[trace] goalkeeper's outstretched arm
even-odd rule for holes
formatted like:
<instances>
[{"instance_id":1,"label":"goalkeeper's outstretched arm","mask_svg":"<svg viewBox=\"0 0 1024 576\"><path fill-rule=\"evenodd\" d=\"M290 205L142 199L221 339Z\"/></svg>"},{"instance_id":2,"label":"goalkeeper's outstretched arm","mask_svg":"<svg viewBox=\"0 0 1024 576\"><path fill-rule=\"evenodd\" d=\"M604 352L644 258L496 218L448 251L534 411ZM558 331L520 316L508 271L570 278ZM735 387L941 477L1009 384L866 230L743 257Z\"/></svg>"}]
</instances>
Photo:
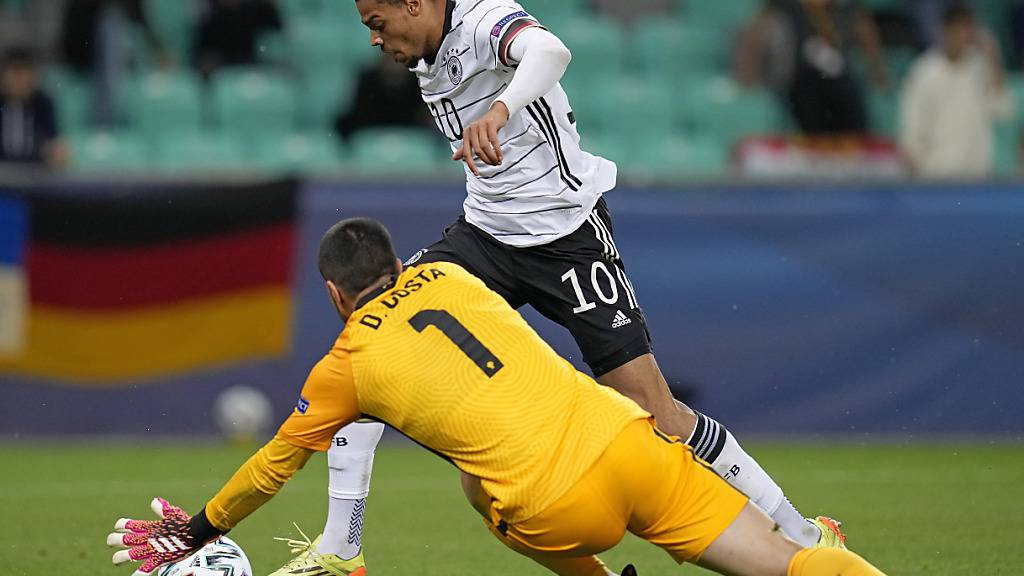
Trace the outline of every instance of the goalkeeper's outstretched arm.
<instances>
[{"instance_id":1,"label":"goalkeeper's outstretched arm","mask_svg":"<svg viewBox=\"0 0 1024 576\"><path fill-rule=\"evenodd\" d=\"M206 541L227 532L273 497L296 472L301 469L313 454L314 450L293 445L277 435L244 463L225 485L192 520L190 530L199 541Z\"/></svg>"},{"instance_id":2,"label":"goalkeeper's outstretched arm","mask_svg":"<svg viewBox=\"0 0 1024 576\"><path fill-rule=\"evenodd\" d=\"M327 450L336 431L361 417L347 350L336 347L314 367L306 382L295 410L283 424L275 437L252 456L198 514L191 517L179 508L162 499L154 499L151 506L160 519L155 521L134 520L123 518L115 522L115 532L108 535L106 544L123 549L114 554L113 563L141 562L135 576L150 576L159 566L180 560L206 543L227 532L273 497L294 474L303 467L314 452Z\"/></svg>"}]
</instances>

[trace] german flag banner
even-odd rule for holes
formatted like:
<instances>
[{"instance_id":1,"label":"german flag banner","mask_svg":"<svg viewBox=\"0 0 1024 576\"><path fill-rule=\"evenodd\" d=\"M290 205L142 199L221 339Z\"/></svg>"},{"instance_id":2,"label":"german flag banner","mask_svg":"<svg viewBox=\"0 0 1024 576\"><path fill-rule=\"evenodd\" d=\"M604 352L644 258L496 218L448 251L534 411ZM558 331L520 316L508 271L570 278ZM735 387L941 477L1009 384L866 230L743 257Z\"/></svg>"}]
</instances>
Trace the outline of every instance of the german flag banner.
<instances>
[{"instance_id":1,"label":"german flag banner","mask_svg":"<svg viewBox=\"0 0 1024 576\"><path fill-rule=\"evenodd\" d=\"M20 353L23 345L25 312L27 305L24 257L27 226L27 212L24 202L16 198L0 196L0 356Z\"/></svg>"},{"instance_id":2,"label":"german flag banner","mask_svg":"<svg viewBox=\"0 0 1024 576\"><path fill-rule=\"evenodd\" d=\"M173 375L250 359L282 356L289 351L293 309L292 282L295 257L297 185L288 181L263 185L105 190L94 193L35 193L28 196L30 232L24 261L29 294L19 351L5 353L0 347L0 374L39 377L98 385Z\"/></svg>"}]
</instances>

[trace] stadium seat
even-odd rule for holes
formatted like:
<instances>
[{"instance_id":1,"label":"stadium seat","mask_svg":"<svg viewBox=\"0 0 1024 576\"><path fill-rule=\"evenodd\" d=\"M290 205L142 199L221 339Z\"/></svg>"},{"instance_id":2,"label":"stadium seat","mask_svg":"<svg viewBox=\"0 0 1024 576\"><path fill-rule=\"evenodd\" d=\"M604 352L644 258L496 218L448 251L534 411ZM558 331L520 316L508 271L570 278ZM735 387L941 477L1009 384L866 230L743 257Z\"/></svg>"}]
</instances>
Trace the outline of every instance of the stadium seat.
<instances>
[{"instance_id":1,"label":"stadium seat","mask_svg":"<svg viewBox=\"0 0 1024 576\"><path fill-rule=\"evenodd\" d=\"M160 170L173 172L186 171L206 171L215 172L241 170L247 167L241 143L237 138L225 133L215 133L198 132L194 133L173 133L157 142L155 148L157 165Z\"/></svg>"},{"instance_id":2,"label":"stadium seat","mask_svg":"<svg viewBox=\"0 0 1024 576\"><path fill-rule=\"evenodd\" d=\"M629 50L624 40L624 35L620 25L607 19L591 18L583 18L574 22L572 26L558 33L561 39L573 54L573 60L566 74L568 83L594 90L616 83L622 71L624 56Z\"/></svg>"},{"instance_id":3,"label":"stadium seat","mask_svg":"<svg viewBox=\"0 0 1024 576\"><path fill-rule=\"evenodd\" d=\"M1021 139L1024 135L1018 122L1012 121L997 123L995 127L994 150L995 155L994 164L994 173L1000 176L1018 176L1021 172L1020 158L1021 150Z\"/></svg>"},{"instance_id":4,"label":"stadium seat","mask_svg":"<svg viewBox=\"0 0 1024 576\"><path fill-rule=\"evenodd\" d=\"M344 2L336 0L284 0L277 3L283 18L287 24L302 20L311 20L339 26L344 26L353 22L359 24L358 14L354 2Z\"/></svg>"},{"instance_id":5,"label":"stadium seat","mask_svg":"<svg viewBox=\"0 0 1024 576\"><path fill-rule=\"evenodd\" d=\"M657 140L672 134L678 128L677 113L679 107L672 97L672 91L667 84L650 83L641 78L631 78L623 77L618 83L591 94L589 98L578 99L577 103L592 103L596 106L583 116L590 121L589 128L591 124L607 136L614 136L634 143L644 140Z\"/></svg>"},{"instance_id":6,"label":"stadium seat","mask_svg":"<svg viewBox=\"0 0 1024 576\"><path fill-rule=\"evenodd\" d=\"M1008 86L1013 94L1015 105L1015 116L1017 124L1024 126L1024 74L1018 73L1013 74L1009 74L1007 80Z\"/></svg>"},{"instance_id":7,"label":"stadium seat","mask_svg":"<svg viewBox=\"0 0 1024 576\"><path fill-rule=\"evenodd\" d=\"M260 64L273 66L288 65L291 56L290 45L286 33L276 30L270 30L262 33L258 38L258 52L257 57Z\"/></svg>"},{"instance_id":8,"label":"stadium seat","mask_svg":"<svg viewBox=\"0 0 1024 576\"><path fill-rule=\"evenodd\" d=\"M128 85L122 92L122 103L127 111L131 125L152 139L159 138L170 132L194 132L199 130L202 124L202 96L200 83L197 77L186 70L181 70L174 73L156 73L150 74Z\"/></svg>"},{"instance_id":9,"label":"stadium seat","mask_svg":"<svg viewBox=\"0 0 1024 576\"><path fill-rule=\"evenodd\" d=\"M900 118L898 94L883 91L875 89L870 89L867 94L866 102L870 127L873 133L893 138L898 138Z\"/></svg>"},{"instance_id":10,"label":"stadium seat","mask_svg":"<svg viewBox=\"0 0 1024 576\"><path fill-rule=\"evenodd\" d=\"M673 179L684 178L705 178L721 176L727 171L729 155L729 145L712 138L672 136L663 137L645 146L630 145L621 140L608 137L587 141L588 148L595 153L618 163L622 172L630 177L639 178Z\"/></svg>"},{"instance_id":11,"label":"stadium seat","mask_svg":"<svg viewBox=\"0 0 1024 576\"><path fill-rule=\"evenodd\" d=\"M542 0L523 4L526 10L548 29L559 35L565 33L579 19L588 15L590 11L585 0Z\"/></svg>"},{"instance_id":12,"label":"stadium seat","mask_svg":"<svg viewBox=\"0 0 1024 576\"><path fill-rule=\"evenodd\" d=\"M891 82L898 87L906 77L917 58L918 54L914 49L902 46L888 47L886 50L886 63Z\"/></svg>"},{"instance_id":13,"label":"stadium seat","mask_svg":"<svg viewBox=\"0 0 1024 576\"><path fill-rule=\"evenodd\" d=\"M366 174L398 174L403 175L427 173L436 171L443 160L443 153L437 144L438 139L425 130L413 128L378 128L358 132L353 136L349 147L353 170Z\"/></svg>"},{"instance_id":14,"label":"stadium seat","mask_svg":"<svg viewBox=\"0 0 1024 576\"><path fill-rule=\"evenodd\" d=\"M761 134L768 134L778 131L781 125L781 114L774 95L765 89L744 89L730 78L722 76L709 82L695 83L686 93L685 111L689 116L690 123L697 133L704 137L716 139L731 145L745 136Z\"/></svg>"},{"instance_id":15,"label":"stadium seat","mask_svg":"<svg viewBox=\"0 0 1024 576\"><path fill-rule=\"evenodd\" d=\"M214 107L221 130L247 138L257 138L267 135L281 135L291 133L295 127L296 107L296 96L291 82L284 77L257 69L230 69L218 73L212 80L212 90Z\"/></svg>"},{"instance_id":16,"label":"stadium seat","mask_svg":"<svg viewBox=\"0 0 1024 576\"><path fill-rule=\"evenodd\" d=\"M179 64L183 65L189 62L193 43L193 33L195 29L195 12L191 8L191 3L171 2L164 0L145 0L143 5L146 16L156 35L164 46L169 50Z\"/></svg>"},{"instance_id":17,"label":"stadium seat","mask_svg":"<svg viewBox=\"0 0 1024 576\"><path fill-rule=\"evenodd\" d=\"M332 72L327 71L312 77L306 78L302 85L302 90L299 95L300 109L300 122L303 128L307 129L327 131L333 129L333 125L336 115L340 112L348 109L355 94L356 76L348 70L336 70Z\"/></svg>"},{"instance_id":18,"label":"stadium seat","mask_svg":"<svg viewBox=\"0 0 1024 576\"><path fill-rule=\"evenodd\" d=\"M704 77L725 72L728 66L725 47L719 31L712 28L691 23L685 24L677 20L656 19L644 21L637 26L633 35L633 56L636 60L635 66L647 76L671 82L676 88L682 88L684 84L692 81L695 74Z\"/></svg>"},{"instance_id":19,"label":"stadium seat","mask_svg":"<svg viewBox=\"0 0 1024 576\"><path fill-rule=\"evenodd\" d=\"M685 20L695 26L707 29L713 29L718 33L733 33L750 19L765 2L762 0L677 0L677 5ZM723 44L728 38L719 37L719 44Z\"/></svg>"},{"instance_id":20,"label":"stadium seat","mask_svg":"<svg viewBox=\"0 0 1024 576\"><path fill-rule=\"evenodd\" d=\"M369 45L369 33L356 19L354 24L339 24L326 21L305 19L291 23L287 32L290 60L294 68L302 73L305 77L315 76L324 70L353 69L358 68L378 55L379 51Z\"/></svg>"},{"instance_id":21,"label":"stadium seat","mask_svg":"<svg viewBox=\"0 0 1024 576\"><path fill-rule=\"evenodd\" d=\"M114 173L123 172L136 172L149 168L151 163L144 137L137 134L124 132L83 132L71 136L69 140L72 152L72 168L77 171Z\"/></svg>"},{"instance_id":22,"label":"stadium seat","mask_svg":"<svg viewBox=\"0 0 1024 576\"><path fill-rule=\"evenodd\" d=\"M258 143L253 162L259 169L278 172L321 173L338 171L344 166L341 151L334 137L327 133L295 133L282 138L265 139Z\"/></svg>"},{"instance_id":23,"label":"stadium seat","mask_svg":"<svg viewBox=\"0 0 1024 576\"><path fill-rule=\"evenodd\" d=\"M93 87L91 81L85 76L57 66L52 66L47 69L43 75L42 85L54 100L62 130L69 133L84 132L90 122L91 107L93 100Z\"/></svg>"}]
</instances>

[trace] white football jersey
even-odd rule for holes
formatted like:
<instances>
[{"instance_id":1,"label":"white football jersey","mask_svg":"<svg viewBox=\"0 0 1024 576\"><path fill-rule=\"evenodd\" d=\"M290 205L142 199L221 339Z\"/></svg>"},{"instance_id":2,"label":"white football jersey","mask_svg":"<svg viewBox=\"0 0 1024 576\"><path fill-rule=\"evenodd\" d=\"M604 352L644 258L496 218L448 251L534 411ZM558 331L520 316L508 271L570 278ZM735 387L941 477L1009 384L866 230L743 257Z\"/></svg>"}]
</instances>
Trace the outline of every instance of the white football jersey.
<instances>
[{"instance_id":1,"label":"white football jersey","mask_svg":"<svg viewBox=\"0 0 1024 576\"><path fill-rule=\"evenodd\" d=\"M615 186L617 170L614 162L583 152L571 108L562 86L556 85L551 91L511 117L499 134L504 162L495 168L476 158L479 178L466 168L468 196L464 203L465 219L507 245L525 247L545 244L574 232L585 221L602 194ZM506 54L516 35L529 27L540 25L520 5L509 0L448 0L444 36L435 62L420 61L413 71L418 77L422 95L437 126L451 144L453 151L462 147L463 129L483 116L509 84L517 70Z\"/></svg>"}]
</instances>

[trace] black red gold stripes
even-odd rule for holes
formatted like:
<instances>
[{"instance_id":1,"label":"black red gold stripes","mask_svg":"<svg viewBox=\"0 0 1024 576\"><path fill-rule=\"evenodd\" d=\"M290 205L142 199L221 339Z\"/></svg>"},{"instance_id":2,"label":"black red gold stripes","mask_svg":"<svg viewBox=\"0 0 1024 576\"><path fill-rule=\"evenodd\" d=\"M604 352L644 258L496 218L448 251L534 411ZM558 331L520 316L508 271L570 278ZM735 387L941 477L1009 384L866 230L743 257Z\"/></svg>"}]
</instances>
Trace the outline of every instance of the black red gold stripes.
<instances>
[{"instance_id":1,"label":"black red gold stripes","mask_svg":"<svg viewBox=\"0 0 1024 576\"><path fill-rule=\"evenodd\" d=\"M513 41L520 33L529 28L534 27L539 27L543 28L539 23L531 19L524 18L514 21L504 33L499 41L498 52L499 59L502 65L506 66L510 66L508 59L508 51Z\"/></svg>"},{"instance_id":2,"label":"black red gold stripes","mask_svg":"<svg viewBox=\"0 0 1024 576\"><path fill-rule=\"evenodd\" d=\"M0 372L97 384L163 376L253 358L280 355L288 350L291 335L292 281L295 256L296 185L289 181L256 186L178 187L142 192L130 188L101 190L87 196L56 193L29 196L32 231L25 262L29 288L29 310L22 351L15 357L0 357Z\"/></svg>"}]
</instances>

